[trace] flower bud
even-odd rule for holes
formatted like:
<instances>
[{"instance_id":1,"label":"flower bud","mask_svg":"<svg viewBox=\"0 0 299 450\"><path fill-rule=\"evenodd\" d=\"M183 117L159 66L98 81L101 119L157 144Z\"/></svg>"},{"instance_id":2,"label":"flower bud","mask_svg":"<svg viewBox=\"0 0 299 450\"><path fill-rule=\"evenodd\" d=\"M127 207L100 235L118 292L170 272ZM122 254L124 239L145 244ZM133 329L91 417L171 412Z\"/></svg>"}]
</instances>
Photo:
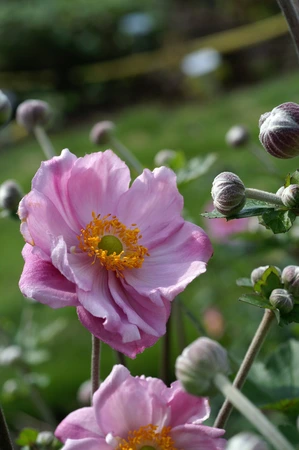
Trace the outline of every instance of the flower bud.
<instances>
[{"instance_id":1,"label":"flower bud","mask_svg":"<svg viewBox=\"0 0 299 450\"><path fill-rule=\"evenodd\" d=\"M21 188L17 182L13 180L7 180L0 185L0 207L7 210L12 213L16 213L20 201L23 196L23 193Z\"/></svg>"},{"instance_id":2,"label":"flower bud","mask_svg":"<svg viewBox=\"0 0 299 450\"><path fill-rule=\"evenodd\" d=\"M113 122L109 121L103 121L96 123L93 127L90 133L90 141L96 145L103 145L108 143L111 132L114 130L115 126Z\"/></svg>"},{"instance_id":3,"label":"flower bud","mask_svg":"<svg viewBox=\"0 0 299 450\"><path fill-rule=\"evenodd\" d=\"M292 296L287 290L283 289L274 289L271 293L270 297L269 298L270 304L276 308L283 313L288 313L293 309L294 305L293 297Z\"/></svg>"},{"instance_id":4,"label":"flower bud","mask_svg":"<svg viewBox=\"0 0 299 450\"><path fill-rule=\"evenodd\" d=\"M90 379L85 381L79 386L79 388L77 392L77 398L78 402L82 405L89 405L90 403L90 401L92 390L91 380Z\"/></svg>"},{"instance_id":5,"label":"flower bud","mask_svg":"<svg viewBox=\"0 0 299 450\"><path fill-rule=\"evenodd\" d=\"M53 433L49 431L41 431L37 436L36 440L36 444L47 447L51 445L56 439Z\"/></svg>"},{"instance_id":6,"label":"flower bud","mask_svg":"<svg viewBox=\"0 0 299 450\"><path fill-rule=\"evenodd\" d=\"M229 440L227 444L226 450L241 450L239 449L246 450L270 450L268 446L264 440L263 440L258 436L252 433L246 432L242 432L230 439Z\"/></svg>"},{"instance_id":7,"label":"flower bud","mask_svg":"<svg viewBox=\"0 0 299 450\"><path fill-rule=\"evenodd\" d=\"M216 391L213 382L214 376L218 373L228 374L230 371L226 350L216 342L206 337L201 337L184 349L182 354L176 359L176 377L182 384L186 391L194 395L213 395Z\"/></svg>"},{"instance_id":8,"label":"flower bud","mask_svg":"<svg viewBox=\"0 0 299 450\"><path fill-rule=\"evenodd\" d=\"M277 190L276 195L280 197L281 197L283 192L285 188L286 187L282 186Z\"/></svg>"},{"instance_id":9,"label":"flower bud","mask_svg":"<svg viewBox=\"0 0 299 450\"><path fill-rule=\"evenodd\" d=\"M282 274L282 283L283 281L285 287L293 296L298 297L299 297L299 266L291 265L284 267Z\"/></svg>"},{"instance_id":10,"label":"flower bud","mask_svg":"<svg viewBox=\"0 0 299 450\"><path fill-rule=\"evenodd\" d=\"M245 204L246 199L245 188L244 184L238 176L233 173L229 172L222 172L213 181L211 194L213 199L214 206L218 211L224 215L228 216L236 213L242 209Z\"/></svg>"},{"instance_id":11,"label":"flower bud","mask_svg":"<svg viewBox=\"0 0 299 450\"><path fill-rule=\"evenodd\" d=\"M299 155L299 104L288 102L278 106L271 111L264 114L260 117L259 123L260 131L259 138L265 150L273 156L279 158L286 159L295 157Z\"/></svg>"},{"instance_id":12,"label":"flower bud","mask_svg":"<svg viewBox=\"0 0 299 450\"><path fill-rule=\"evenodd\" d=\"M25 128L30 131L37 126L44 126L48 124L51 117L51 111L49 106L46 102L39 100L26 100L18 106L16 113L16 117L17 123Z\"/></svg>"},{"instance_id":13,"label":"flower bud","mask_svg":"<svg viewBox=\"0 0 299 450\"><path fill-rule=\"evenodd\" d=\"M226 134L225 139L227 144L232 147L236 148L244 146L248 142L250 137L249 134L248 130L245 126L241 125L236 125L229 129L229 130Z\"/></svg>"},{"instance_id":14,"label":"flower bud","mask_svg":"<svg viewBox=\"0 0 299 450\"><path fill-rule=\"evenodd\" d=\"M177 153L176 151L172 150L165 149L160 151L155 155L154 160L156 166L160 166L167 165L176 157Z\"/></svg>"},{"instance_id":15,"label":"flower bud","mask_svg":"<svg viewBox=\"0 0 299 450\"><path fill-rule=\"evenodd\" d=\"M295 184L291 184L284 189L281 195L281 199L285 206L289 208L299 206L299 185Z\"/></svg>"},{"instance_id":16,"label":"flower bud","mask_svg":"<svg viewBox=\"0 0 299 450\"><path fill-rule=\"evenodd\" d=\"M266 266L261 266L255 269L251 272L251 281L254 286L262 277L264 273L270 266L268 265ZM276 266L274 266L280 275L281 274L281 270Z\"/></svg>"},{"instance_id":17,"label":"flower bud","mask_svg":"<svg viewBox=\"0 0 299 450\"><path fill-rule=\"evenodd\" d=\"M12 107L10 102L7 96L0 90L0 126L4 125L10 118L12 113Z\"/></svg>"}]
</instances>

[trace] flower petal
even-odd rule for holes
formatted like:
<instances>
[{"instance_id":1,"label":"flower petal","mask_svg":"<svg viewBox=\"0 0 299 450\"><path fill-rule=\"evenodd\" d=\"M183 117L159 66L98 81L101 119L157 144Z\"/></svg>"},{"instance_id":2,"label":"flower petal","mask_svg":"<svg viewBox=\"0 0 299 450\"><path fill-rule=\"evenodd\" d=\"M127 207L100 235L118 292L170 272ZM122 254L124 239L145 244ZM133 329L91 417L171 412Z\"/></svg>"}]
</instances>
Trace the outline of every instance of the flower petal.
<instances>
[{"instance_id":1,"label":"flower petal","mask_svg":"<svg viewBox=\"0 0 299 450\"><path fill-rule=\"evenodd\" d=\"M71 173L72 168L77 158L74 154L71 153L68 149L64 149L60 156L54 157L48 161L42 162L41 166L32 180L32 189L33 189L45 195L55 206L70 228L74 231L80 232L80 225L77 219L75 212L71 206L68 188L68 183Z\"/></svg>"},{"instance_id":2,"label":"flower petal","mask_svg":"<svg viewBox=\"0 0 299 450\"><path fill-rule=\"evenodd\" d=\"M176 448L181 448L185 450L196 450L200 449L209 450L224 450L226 446L226 440L220 438L224 433L226 431L215 428L205 426L201 425L193 425L187 424L176 427L171 430L170 434L174 441Z\"/></svg>"},{"instance_id":3,"label":"flower petal","mask_svg":"<svg viewBox=\"0 0 299 450\"><path fill-rule=\"evenodd\" d=\"M182 225L183 221L181 214L183 206L183 199L176 186L176 177L173 171L165 167L161 167L152 172L147 169L134 181L131 187L119 200L117 211L117 217L125 224L129 227L132 223L136 223L142 234L142 240L139 242L150 250L162 242L178 228Z\"/></svg>"},{"instance_id":4,"label":"flower petal","mask_svg":"<svg viewBox=\"0 0 299 450\"><path fill-rule=\"evenodd\" d=\"M65 444L62 448L61 450L112 450L110 446L106 443L104 439L84 438L85 439L76 440L68 439Z\"/></svg>"},{"instance_id":5,"label":"flower petal","mask_svg":"<svg viewBox=\"0 0 299 450\"><path fill-rule=\"evenodd\" d=\"M39 256L29 244L25 244L22 254L25 260L25 263L19 284L20 289L24 296L32 298L53 308L58 308L68 306L78 306L79 304L76 292L76 285L70 282L53 266L51 262L47 261Z\"/></svg>"},{"instance_id":6,"label":"flower petal","mask_svg":"<svg viewBox=\"0 0 299 450\"><path fill-rule=\"evenodd\" d=\"M68 186L71 204L76 213L80 223L83 228L92 220L92 211L103 216L107 214L115 214L116 205L120 196L129 188L130 176L129 170L125 163L118 158L110 149L102 153L96 153L90 154L78 159L74 164Z\"/></svg>"},{"instance_id":7,"label":"flower petal","mask_svg":"<svg viewBox=\"0 0 299 450\"><path fill-rule=\"evenodd\" d=\"M50 254L53 237L62 235L69 248L78 242L76 233L70 229L66 222L52 202L40 192L33 190L23 198L21 210L22 210L22 219L26 220L28 229L31 237L35 245L39 247L48 254ZM25 239L28 238L28 233L25 231L23 235Z\"/></svg>"},{"instance_id":8,"label":"flower petal","mask_svg":"<svg viewBox=\"0 0 299 450\"><path fill-rule=\"evenodd\" d=\"M130 285L140 294L148 297L153 301L158 301L162 296L171 302L174 297L184 290L189 283L200 274L206 271L206 263L211 256L213 251L209 238L201 228L186 221L178 232L172 235L157 247L150 252L150 256L146 257L140 269L128 270L125 273L125 280Z\"/></svg>"},{"instance_id":9,"label":"flower petal","mask_svg":"<svg viewBox=\"0 0 299 450\"><path fill-rule=\"evenodd\" d=\"M94 396L94 405L97 422L101 424L101 428L104 433L111 433L115 436L127 438L128 432L149 424L155 424L168 416L169 411L165 403L161 402L158 396L153 396L153 393L148 390L148 384L146 380L138 377L133 377L127 372L125 372L123 366L115 366L106 384L103 383L100 388Z\"/></svg>"},{"instance_id":10,"label":"flower petal","mask_svg":"<svg viewBox=\"0 0 299 450\"><path fill-rule=\"evenodd\" d=\"M57 427L55 432L55 436L64 443L65 443L67 439L72 439L95 438L104 437L97 423L93 407L86 407L77 410L69 414Z\"/></svg>"},{"instance_id":11,"label":"flower petal","mask_svg":"<svg viewBox=\"0 0 299 450\"><path fill-rule=\"evenodd\" d=\"M135 358L137 354L141 353L147 348L155 344L159 338L155 336L148 335L141 331L139 340L127 341L125 340L129 338L128 334L123 335L115 329L115 331L107 331L104 319L96 317L91 314L83 307L78 307L77 311L79 319L84 326L95 336L112 347L114 349L123 353L131 358Z\"/></svg>"}]
</instances>

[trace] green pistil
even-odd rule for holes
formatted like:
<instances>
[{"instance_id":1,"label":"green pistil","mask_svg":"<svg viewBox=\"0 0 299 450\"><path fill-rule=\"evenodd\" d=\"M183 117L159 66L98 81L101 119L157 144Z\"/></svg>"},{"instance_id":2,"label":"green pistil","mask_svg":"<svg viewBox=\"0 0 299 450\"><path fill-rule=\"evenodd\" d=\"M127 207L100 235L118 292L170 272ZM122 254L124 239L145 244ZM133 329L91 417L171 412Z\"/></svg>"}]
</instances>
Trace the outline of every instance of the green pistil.
<instances>
[{"instance_id":1,"label":"green pistil","mask_svg":"<svg viewBox=\"0 0 299 450\"><path fill-rule=\"evenodd\" d=\"M107 255L111 255L114 253L118 255L119 254L123 251L123 246L120 240L116 237L112 235L104 235L98 245L98 248L102 250L107 251ZM152 447L147 447L149 448L145 448L145 450L152 450Z\"/></svg>"},{"instance_id":2,"label":"green pistil","mask_svg":"<svg viewBox=\"0 0 299 450\"><path fill-rule=\"evenodd\" d=\"M141 447L140 450L156 450L155 447L149 446L148 445Z\"/></svg>"}]
</instances>

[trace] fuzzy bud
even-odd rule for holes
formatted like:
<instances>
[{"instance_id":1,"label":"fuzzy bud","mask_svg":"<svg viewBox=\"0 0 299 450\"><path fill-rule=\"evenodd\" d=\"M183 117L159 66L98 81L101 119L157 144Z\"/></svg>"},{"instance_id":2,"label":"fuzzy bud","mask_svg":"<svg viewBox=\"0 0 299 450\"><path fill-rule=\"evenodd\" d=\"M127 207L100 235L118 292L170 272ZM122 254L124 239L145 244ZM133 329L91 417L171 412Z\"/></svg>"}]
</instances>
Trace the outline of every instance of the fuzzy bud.
<instances>
[{"instance_id":1,"label":"fuzzy bud","mask_svg":"<svg viewBox=\"0 0 299 450\"><path fill-rule=\"evenodd\" d=\"M33 130L36 126L45 126L49 123L51 116L51 111L49 106L46 102L39 100L26 100L18 106L16 113L16 117L17 123L25 128L29 131Z\"/></svg>"},{"instance_id":2,"label":"fuzzy bud","mask_svg":"<svg viewBox=\"0 0 299 450\"><path fill-rule=\"evenodd\" d=\"M279 197L281 197L283 192L285 188L286 187L282 186L277 190L276 195Z\"/></svg>"},{"instance_id":3,"label":"fuzzy bud","mask_svg":"<svg viewBox=\"0 0 299 450\"><path fill-rule=\"evenodd\" d=\"M283 269L282 276L282 283L283 281L285 287L293 296L298 297L299 297L299 266L291 265L289 265Z\"/></svg>"},{"instance_id":4,"label":"fuzzy bud","mask_svg":"<svg viewBox=\"0 0 299 450\"><path fill-rule=\"evenodd\" d=\"M214 377L218 372L227 375L230 371L226 350L216 342L206 337L201 337L184 349L182 354L176 359L176 377L182 384L185 390L190 393L197 396L206 395L213 395L216 391L213 381Z\"/></svg>"},{"instance_id":5,"label":"fuzzy bud","mask_svg":"<svg viewBox=\"0 0 299 450\"><path fill-rule=\"evenodd\" d=\"M298 207L299 205L299 185L295 184L291 184L284 189L281 195L281 199L285 206L289 207L287 208Z\"/></svg>"},{"instance_id":6,"label":"fuzzy bud","mask_svg":"<svg viewBox=\"0 0 299 450\"><path fill-rule=\"evenodd\" d=\"M287 290L283 289L274 289L271 293L270 297L269 298L270 304L276 308L283 313L288 313L293 309L294 305L293 297L292 296Z\"/></svg>"},{"instance_id":7,"label":"fuzzy bud","mask_svg":"<svg viewBox=\"0 0 299 450\"><path fill-rule=\"evenodd\" d=\"M278 158L287 159L295 157L299 155L299 104L288 102L278 106L271 111L266 113L261 116L259 122L260 132L259 137L262 144L266 151L273 156Z\"/></svg>"},{"instance_id":8,"label":"fuzzy bud","mask_svg":"<svg viewBox=\"0 0 299 450\"><path fill-rule=\"evenodd\" d=\"M225 139L227 144L230 146L235 148L242 147L248 143L250 136L248 130L245 126L241 125L236 125L229 129L229 130L226 134Z\"/></svg>"},{"instance_id":9,"label":"fuzzy bud","mask_svg":"<svg viewBox=\"0 0 299 450\"><path fill-rule=\"evenodd\" d=\"M12 107L10 102L7 96L0 90L0 126L4 125L10 119L12 112Z\"/></svg>"},{"instance_id":10,"label":"fuzzy bud","mask_svg":"<svg viewBox=\"0 0 299 450\"><path fill-rule=\"evenodd\" d=\"M242 432L230 439L229 440L227 444L226 450L241 450L239 449L246 450L270 450L268 446L264 440L263 440L258 436L252 433L246 432Z\"/></svg>"},{"instance_id":11,"label":"fuzzy bud","mask_svg":"<svg viewBox=\"0 0 299 450\"><path fill-rule=\"evenodd\" d=\"M17 182L13 180L7 180L0 185L0 207L7 210L12 213L16 213L20 201L23 196L23 192L21 188Z\"/></svg>"},{"instance_id":12,"label":"fuzzy bud","mask_svg":"<svg viewBox=\"0 0 299 450\"><path fill-rule=\"evenodd\" d=\"M238 176L233 173L229 172L221 172L214 180L212 186L211 194L213 199L214 207L221 213L226 216L234 214L238 212L242 209L245 204L246 199L245 188L244 184Z\"/></svg>"},{"instance_id":13,"label":"fuzzy bud","mask_svg":"<svg viewBox=\"0 0 299 450\"><path fill-rule=\"evenodd\" d=\"M268 265L266 266L261 266L255 269L251 272L251 279L252 285L255 285L262 277L264 273L270 266ZM278 267L274 266L280 275L281 274L281 270Z\"/></svg>"},{"instance_id":14,"label":"fuzzy bud","mask_svg":"<svg viewBox=\"0 0 299 450\"><path fill-rule=\"evenodd\" d=\"M167 149L165 149L160 151L155 155L154 160L156 166L160 166L167 165L176 157L177 153L176 151Z\"/></svg>"},{"instance_id":15,"label":"fuzzy bud","mask_svg":"<svg viewBox=\"0 0 299 450\"><path fill-rule=\"evenodd\" d=\"M56 439L53 433L49 431L41 431L37 436L36 440L36 444L47 447L51 446Z\"/></svg>"},{"instance_id":16,"label":"fuzzy bud","mask_svg":"<svg viewBox=\"0 0 299 450\"><path fill-rule=\"evenodd\" d=\"M90 133L90 141L96 145L103 145L108 143L111 132L114 130L115 126L113 122L109 121L103 121L96 123L93 127Z\"/></svg>"}]
</instances>

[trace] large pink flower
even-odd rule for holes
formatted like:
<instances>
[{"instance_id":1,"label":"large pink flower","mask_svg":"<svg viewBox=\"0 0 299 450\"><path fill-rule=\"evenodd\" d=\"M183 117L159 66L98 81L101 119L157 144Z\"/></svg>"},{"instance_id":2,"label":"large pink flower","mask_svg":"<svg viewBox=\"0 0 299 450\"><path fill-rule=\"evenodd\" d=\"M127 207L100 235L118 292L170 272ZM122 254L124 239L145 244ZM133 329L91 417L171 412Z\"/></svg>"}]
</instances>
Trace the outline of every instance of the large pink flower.
<instances>
[{"instance_id":1,"label":"large pink flower","mask_svg":"<svg viewBox=\"0 0 299 450\"><path fill-rule=\"evenodd\" d=\"M22 221L21 230L26 242L22 253L26 263L19 283L22 293L54 308L76 305L80 322L96 336L118 350L132 357L155 343L165 332L165 325L170 313L170 302L179 293L197 276L206 270L206 264L212 253L210 241L201 228L184 221L181 215L183 200L177 189L175 175L171 170L164 167L152 171L146 170L129 187L130 179L129 168L111 151L91 154L79 159L67 150L63 150L61 155L43 163L33 179L31 192L24 197L19 206L19 215Z\"/></svg>"},{"instance_id":2,"label":"large pink flower","mask_svg":"<svg viewBox=\"0 0 299 450\"><path fill-rule=\"evenodd\" d=\"M185 392L178 381L174 382L169 389L161 380L154 378L132 377L127 369L120 365L116 365L111 373L94 395L92 407L86 407L73 412L66 417L57 428L55 434L64 443L63 450L201 450L224 450L226 441L220 437L224 434L223 430L202 425L202 422L208 418L210 411L208 399L193 396Z\"/></svg>"}]
</instances>

